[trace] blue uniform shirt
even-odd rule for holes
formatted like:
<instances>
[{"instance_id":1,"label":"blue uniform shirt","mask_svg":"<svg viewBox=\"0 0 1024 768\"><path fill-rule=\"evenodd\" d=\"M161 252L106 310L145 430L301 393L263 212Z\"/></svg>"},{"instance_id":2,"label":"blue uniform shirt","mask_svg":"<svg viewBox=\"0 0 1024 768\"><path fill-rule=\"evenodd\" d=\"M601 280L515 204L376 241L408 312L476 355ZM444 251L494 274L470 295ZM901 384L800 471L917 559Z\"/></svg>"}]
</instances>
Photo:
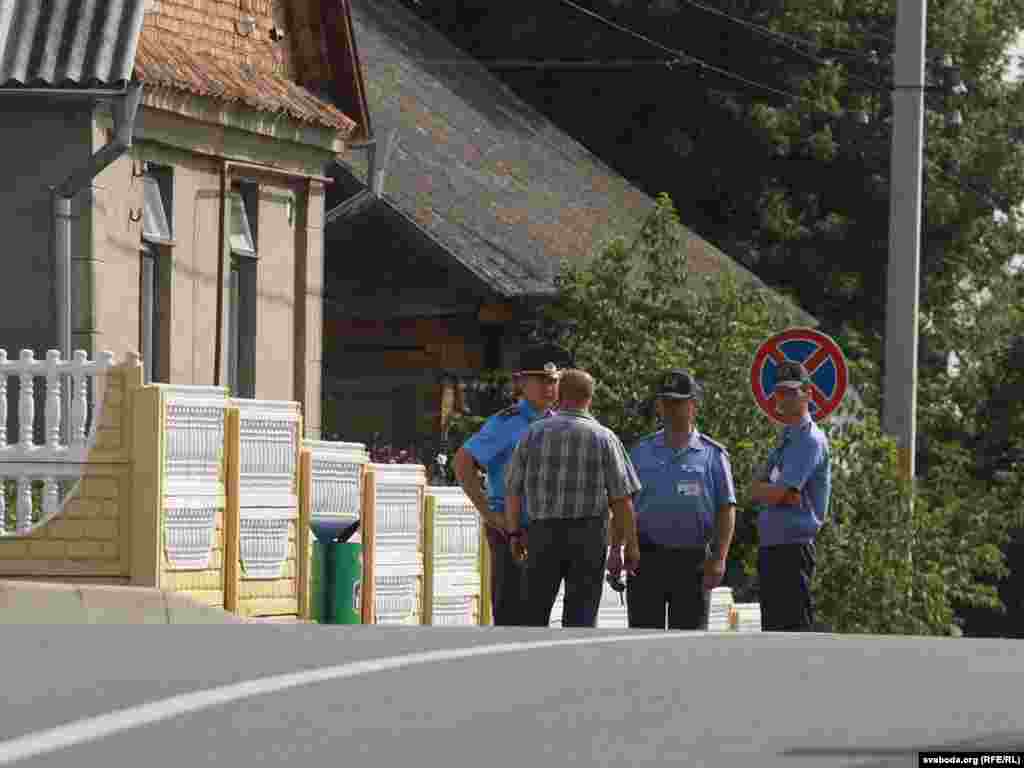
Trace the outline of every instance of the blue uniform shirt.
<instances>
[{"instance_id":1,"label":"blue uniform shirt","mask_svg":"<svg viewBox=\"0 0 1024 768\"><path fill-rule=\"evenodd\" d=\"M808 417L802 423L785 427L780 443L768 458L769 482L800 491L800 506L768 506L761 509L758 520L760 545L767 546L795 543L809 543L813 540L826 519L831 489L829 448L827 438L822 429Z\"/></svg>"},{"instance_id":2,"label":"blue uniform shirt","mask_svg":"<svg viewBox=\"0 0 1024 768\"><path fill-rule=\"evenodd\" d=\"M521 436L525 434L532 422L550 414L550 412L537 412L524 397L515 405L498 412L487 419L480 430L462 445L486 471L486 483L489 507L492 511L503 513L505 508L505 488L504 477L506 465ZM529 522L525 502L521 504L521 526L526 527Z\"/></svg>"},{"instance_id":3,"label":"blue uniform shirt","mask_svg":"<svg viewBox=\"0 0 1024 768\"><path fill-rule=\"evenodd\" d=\"M665 445L664 430L642 439L632 450L630 455L643 487L634 500L637 517L638 534L661 546L703 548L715 537L717 511L724 505L735 505L736 497L728 454L724 447L694 429L687 444L677 450Z\"/></svg>"}]
</instances>

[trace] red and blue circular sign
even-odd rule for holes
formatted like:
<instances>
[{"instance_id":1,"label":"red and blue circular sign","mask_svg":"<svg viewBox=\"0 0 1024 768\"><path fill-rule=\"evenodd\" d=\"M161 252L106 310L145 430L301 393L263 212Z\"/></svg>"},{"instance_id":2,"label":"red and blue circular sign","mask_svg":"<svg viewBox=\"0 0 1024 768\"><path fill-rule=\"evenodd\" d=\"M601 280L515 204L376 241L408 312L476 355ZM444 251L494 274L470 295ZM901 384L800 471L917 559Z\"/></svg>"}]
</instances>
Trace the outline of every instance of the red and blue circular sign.
<instances>
[{"instance_id":1,"label":"red and blue circular sign","mask_svg":"<svg viewBox=\"0 0 1024 768\"><path fill-rule=\"evenodd\" d=\"M838 408L842 401L848 385L848 369L842 351L833 339L825 334L810 328L792 328L771 337L761 344L755 354L751 370L751 391L758 406L768 417L779 423L783 421L777 409L775 394L775 378L778 365L785 361L800 363L804 366L811 378L811 398L809 406L811 416L816 422L824 419Z\"/></svg>"}]
</instances>

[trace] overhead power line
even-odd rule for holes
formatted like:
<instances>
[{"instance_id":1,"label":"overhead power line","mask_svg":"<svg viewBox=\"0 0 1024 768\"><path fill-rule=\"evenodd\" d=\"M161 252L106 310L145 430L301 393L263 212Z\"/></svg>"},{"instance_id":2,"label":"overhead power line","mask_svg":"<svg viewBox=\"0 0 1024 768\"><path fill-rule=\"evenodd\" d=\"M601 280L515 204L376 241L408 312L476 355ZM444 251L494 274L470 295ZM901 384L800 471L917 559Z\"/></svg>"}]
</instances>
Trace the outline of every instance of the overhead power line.
<instances>
[{"instance_id":1,"label":"overhead power line","mask_svg":"<svg viewBox=\"0 0 1024 768\"><path fill-rule=\"evenodd\" d=\"M785 33L779 32L746 20L695 0L682 0L689 5L707 13L722 17L734 23L783 43L788 43L788 48L793 52L815 63L822 65L830 65L829 61L808 51L802 49L801 45L808 48L819 48L818 44L809 40ZM830 47L829 50L859 58L874 64L878 64L867 55L848 49ZM883 89L884 85L859 76L847 71L847 77L852 80L876 89Z\"/></svg>"},{"instance_id":2,"label":"overhead power line","mask_svg":"<svg viewBox=\"0 0 1024 768\"><path fill-rule=\"evenodd\" d=\"M561 2L579 12L623 33L631 36L672 55L682 63L690 63L698 66L703 69L759 89L790 99L802 100L806 98L799 94L752 80L736 73L714 65L700 58L663 44L641 33L605 17L570 0L561 0Z\"/></svg>"},{"instance_id":3,"label":"overhead power line","mask_svg":"<svg viewBox=\"0 0 1024 768\"><path fill-rule=\"evenodd\" d=\"M861 51L835 46L822 46L813 40L771 29L734 15L720 9L709 6L696 0L682 0L686 3L703 11L726 18L735 23L759 32L767 36L791 43L793 45L817 49L824 47L831 51L848 56L858 58L873 64L878 64L877 60L870 54L866 54ZM887 38L882 38L891 44L893 42Z\"/></svg>"}]
</instances>

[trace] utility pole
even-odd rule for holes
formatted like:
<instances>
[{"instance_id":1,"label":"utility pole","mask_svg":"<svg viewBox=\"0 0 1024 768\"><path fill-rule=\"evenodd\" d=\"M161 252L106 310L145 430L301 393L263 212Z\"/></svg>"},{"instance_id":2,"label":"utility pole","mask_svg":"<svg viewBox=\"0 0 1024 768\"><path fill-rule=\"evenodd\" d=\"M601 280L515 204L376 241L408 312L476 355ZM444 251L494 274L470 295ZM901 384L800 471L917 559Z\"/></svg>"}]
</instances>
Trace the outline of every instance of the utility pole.
<instances>
[{"instance_id":1,"label":"utility pole","mask_svg":"<svg viewBox=\"0 0 1024 768\"><path fill-rule=\"evenodd\" d=\"M885 369L883 387L883 428L898 441L901 475L911 482L915 474L916 405L918 342L918 322L923 158L924 74L927 0L898 0L894 70L892 150L890 178L890 222L885 333Z\"/></svg>"}]
</instances>

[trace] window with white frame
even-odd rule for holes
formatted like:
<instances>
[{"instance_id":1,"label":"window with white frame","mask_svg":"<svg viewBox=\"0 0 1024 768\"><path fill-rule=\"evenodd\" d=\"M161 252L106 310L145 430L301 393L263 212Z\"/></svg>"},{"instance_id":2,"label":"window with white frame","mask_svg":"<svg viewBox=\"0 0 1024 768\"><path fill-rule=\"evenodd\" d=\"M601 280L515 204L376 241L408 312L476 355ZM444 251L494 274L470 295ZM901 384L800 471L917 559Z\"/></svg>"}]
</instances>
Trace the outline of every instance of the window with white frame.
<instances>
[{"instance_id":1,"label":"window with white frame","mask_svg":"<svg viewBox=\"0 0 1024 768\"><path fill-rule=\"evenodd\" d=\"M146 162L144 174L140 178L143 190L142 232L140 250L140 344L146 382L168 382L170 267L170 247L173 243L173 171L172 167Z\"/></svg>"},{"instance_id":2,"label":"window with white frame","mask_svg":"<svg viewBox=\"0 0 1024 768\"><path fill-rule=\"evenodd\" d=\"M231 267L229 279L227 378L232 394L237 397L251 398L255 396L255 377L257 302L257 237L259 188L255 183L243 182L234 184L229 199L229 237L231 253Z\"/></svg>"}]
</instances>

